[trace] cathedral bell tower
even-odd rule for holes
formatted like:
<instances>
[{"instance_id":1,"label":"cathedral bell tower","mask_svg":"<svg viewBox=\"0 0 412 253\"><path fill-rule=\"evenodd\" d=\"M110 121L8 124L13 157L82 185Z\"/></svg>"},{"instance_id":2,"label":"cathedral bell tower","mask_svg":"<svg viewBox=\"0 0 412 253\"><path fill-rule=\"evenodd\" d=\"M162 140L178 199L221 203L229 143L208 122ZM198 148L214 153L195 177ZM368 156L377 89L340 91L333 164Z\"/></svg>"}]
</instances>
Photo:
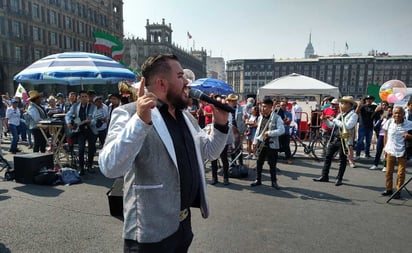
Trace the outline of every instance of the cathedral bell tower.
<instances>
[{"instance_id":1,"label":"cathedral bell tower","mask_svg":"<svg viewBox=\"0 0 412 253\"><path fill-rule=\"evenodd\" d=\"M149 19L147 19L146 30L146 39L148 43L155 44L157 43L170 44L172 43L172 33L171 24L167 25L165 24L165 20L164 17L162 20L162 24L158 24L154 23L153 24L149 24Z\"/></svg>"}]
</instances>

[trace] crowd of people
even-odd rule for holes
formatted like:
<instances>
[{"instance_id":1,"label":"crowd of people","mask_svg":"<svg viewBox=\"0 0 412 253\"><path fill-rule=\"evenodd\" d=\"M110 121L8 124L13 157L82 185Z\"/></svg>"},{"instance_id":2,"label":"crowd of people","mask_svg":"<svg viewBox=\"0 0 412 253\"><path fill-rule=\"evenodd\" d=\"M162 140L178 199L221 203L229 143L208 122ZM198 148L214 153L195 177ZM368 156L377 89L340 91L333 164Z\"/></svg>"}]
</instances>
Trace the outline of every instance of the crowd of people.
<instances>
[{"instance_id":1,"label":"crowd of people","mask_svg":"<svg viewBox=\"0 0 412 253\"><path fill-rule=\"evenodd\" d=\"M300 129L303 110L297 101L289 102L288 98L265 99L258 101L251 97L242 102L236 94L223 95L210 93L211 98L230 107L231 113L205 101L190 99L188 84L195 79L192 72L182 69L177 56L162 54L147 59L142 67L142 76L136 95L136 101L127 103L120 94L112 94L105 100L92 91L71 92L66 96L60 93L44 98L42 94L35 90L30 91L27 102L17 97L10 98L6 95L1 96L0 114L3 133L11 135L10 153L19 153L18 142L25 142L36 152L45 152L47 143L38 128L39 121L62 115L66 130L66 141L70 147L76 141L79 146L79 171L82 175L86 172L93 173L93 161L97 140L102 148L98 158L100 170L105 176L113 178L123 177L124 183L124 252L187 252L193 238L190 207L199 207L203 217L207 218L209 214L206 190L205 161L210 161L212 169L212 186L218 183L218 158L223 162L223 185L229 185L229 150L240 148L241 156L231 153L239 166L243 166L243 159L256 159L256 179L249 185L254 188L263 184L262 175L264 161L269 165L271 187L280 191L277 174L278 151L284 152L287 164L293 163L289 146L291 133ZM405 182L405 173L408 156L406 141L412 141L412 99L408 102L407 107L393 106L386 101L376 104L372 95L356 102L352 96L344 96L340 98L326 97L317 113L316 124L319 124L319 132L327 141L321 177L312 179L317 182L328 182L330 168L335 154L339 153L339 169L335 183L336 187L342 185L347 164L353 167L363 151L365 158L371 159L372 135L376 135L377 145L372 170L378 169L384 152L386 178L384 196L393 195L393 172L396 165L398 170L396 190ZM246 152L241 151L245 140ZM85 159L87 142L87 164Z\"/></svg>"},{"instance_id":2,"label":"crowd of people","mask_svg":"<svg viewBox=\"0 0 412 253\"><path fill-rule=\"evenodd\" d=\"M28 96L25 101L20 97L10 97L4 93L0 98L0 121L1 139L5 136L10 138L10 144L9 153L16 154L23 151L17 147L20 145L26 145L28 149L32 149L36 154L37 152L46 153L48 144L50 151L52 148L52 140L45 138L39 126L39 122L52 119L60 119L63 121L66 137L63 141L68 144L69 150L73 151L74 144L77 143L79 148L79 171L80 175L84 175L86 171L93 173L93 161L96 150L96 141L101 148L105 141L112 111L121 105L124 100L121 94L111 94L105 99L101 96L97 96L95 91L68 92L67 96L62 93L46 96L36 90L32 90L28 92ZM87 149L88 163L84 164L84 156Z\"/></svg>"}]
</instances>

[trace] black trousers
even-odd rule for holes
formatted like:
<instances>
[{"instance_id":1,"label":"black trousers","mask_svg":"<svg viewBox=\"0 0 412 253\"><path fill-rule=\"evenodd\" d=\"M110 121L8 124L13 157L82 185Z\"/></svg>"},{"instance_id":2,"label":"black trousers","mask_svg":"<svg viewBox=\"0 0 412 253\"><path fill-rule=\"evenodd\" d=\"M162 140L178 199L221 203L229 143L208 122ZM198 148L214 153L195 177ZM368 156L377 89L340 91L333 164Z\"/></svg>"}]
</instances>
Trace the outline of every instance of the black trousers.
<instances>
[{"instance_id":1,"label":"black trousers","mask_svg":"<svg viewBox=\"0 0 412 253\"><path fill-rule=\"evenodd\" d=\"M220 155L221 161L222 161L223 171L224 178L229 178L229 172L228 174L229 164L227 151L228 147L227 144ZM215 160L211 162L212 172L212 177L215 179L217 179L218 161L219 160Z\"/></svg>"},{"instance_id":2,"label":"black trousers","mask_svg":"<svg viewBox=\"0 0 412 253\"><path fill-rule=\"evenodd\" d=\"M193 235L191 225L190 212L188 216L184 221L181 222L179 227L177 231L168 237L159 242L155 243L140 243L134 240L124 240L124 252L127 253L183 253L187 252L193 239Z\"/></svg>"},{"instance_id":3,"label":"black trousers","mask_svg":"<svg viewBox=\"0 0 412 253\"><path fill-rule=\"evenodd\" d=\"M343 178L344 173L346 169L347 163L347 157L344 152L340 138L337 138L329 143L326 153L324 164L322 171L322 176L328 177L333 157L336 152L339 152L339 169L338 173L337 178L338 179L342 180Z\"/></svg>"},{"instance_id":4,"label":"black trousers","mask_svg":"<svg viewBox=\"0 0 412 253\"><path fill-rule=\"evenodd\" d=\"M284 135L286 134L279 136L279 143L282 149L285 153L285 157L287 160L291 159L290 141L290 135Z\"/></svg>"},{"instance_id":5,"label":"black trousers","mask_svg":"<svg viewBox=\"0 0 412 253\"><path fill-rule=\"evenodd\" d=\"M87 140L88 146L88 163L86 167L91 168L93 164L94 155L96 151L96 142L97 136L89 129L85 129L87 130L82 130L78 132L75 136L77 140L79 148L79 155L78 153L79 159L79 165L80 169L84 169L84 159L86 142Z\"/></svg>"},{"instance_id":6,"label":"black trousers","mask_svg":"<svg viewBox=\"0 0 412 253\"><path fill-rule=\"evenodd\" d=\"M278 156L278 152L276 149L272 149L268 147L263 147L262 150L257 159L256 176L256 180L261 181L263 166L265 159L268 163L270 168L271 181L275 181L277 180L276 175L276 168Z\"/></svg>"},{"instance_id":7,"label":"black trousers","mask_svg":"<svg viewBox=\"0 0 412 253\"><path fill-rule=\"evenodd\" d=\"M47 144L46 140L41 132L41 130L37 128L33 128L31 131L34 138L34 141L33 152L37 152L36 153L40 151L41 153L45 153L46 149L46 144Z\"/></svg>"}]
</instances>

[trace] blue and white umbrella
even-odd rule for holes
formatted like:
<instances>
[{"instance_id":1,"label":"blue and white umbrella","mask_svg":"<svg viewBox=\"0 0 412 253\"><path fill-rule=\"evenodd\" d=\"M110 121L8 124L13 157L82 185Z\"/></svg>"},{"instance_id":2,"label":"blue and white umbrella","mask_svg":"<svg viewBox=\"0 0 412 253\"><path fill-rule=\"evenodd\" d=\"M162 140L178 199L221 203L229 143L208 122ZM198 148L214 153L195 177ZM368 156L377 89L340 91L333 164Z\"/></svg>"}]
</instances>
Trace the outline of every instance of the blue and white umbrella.
<instances>
[{"instance_id":1,"label":"blue and white umbrella","mask_svg":"<svg viewBox=\"0 0 412 253\"><path fill-rule=\"evenodd\" d=\"M190 84L188 85L192 88L200 90L208 94L212 93L222 95L228 95L232 93L234 93L233 89L225 82L219 79L209 78L202 78L196 80Z\"/></svg>"},{"instance_id":2,"label":"blue and white umbrella","mask_svg":"<svg viewBox=\"0 0 412 253\"><path fill-rule=\"evenodd\" d=\"M98 54L82 52L66 52L64 53L54 54L43 58L35 62L14 76L14 81L21 83L29 83L34 85L39 84L55 84L72 85L95 84L106 84L117 83L124 80L135 81L136 75L122 64L106 56Z\"/></svg>"}]
</instances>

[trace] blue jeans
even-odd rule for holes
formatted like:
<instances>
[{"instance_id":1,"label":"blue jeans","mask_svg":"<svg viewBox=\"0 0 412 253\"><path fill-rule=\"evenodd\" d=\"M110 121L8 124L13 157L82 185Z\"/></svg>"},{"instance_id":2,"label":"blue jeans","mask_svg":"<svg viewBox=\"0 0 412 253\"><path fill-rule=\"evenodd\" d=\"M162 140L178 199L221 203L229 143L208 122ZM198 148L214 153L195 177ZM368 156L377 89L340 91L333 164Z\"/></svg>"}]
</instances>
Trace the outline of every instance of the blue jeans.
<instances>
[{"instance_id":1,"label":"blue jeans","mask_svg":"<svg viewBox=\"0 0 412 253\"><path fill-rule=\"evenodd\" d=\"M18 136L18 126L11 124L9 124L9 128L10 132L12 135L12 139L10 149L11 152L16 151L17 151L17 146L19 137Z\"/></svg>"},{"instance_id":2,"label":"blue jeans","mask_svg":"<svg viewBox=\"0 0 412 253\"><path fill-rule=\"evenodd\" d=\"M20 125L18 127L18 133L20 134L22 142L23 141L27 141L27 128L26 121L24 119L20 119Z\"/></svg>"},{"instance_id":3,"label":"blue jeans","mask_svg":"<svg viewBox=\"0 0 412 253\"><path fill-rule=\"evenodd\" d=\"M373 132L373 128L366 128L362 126L359 126L358 131L358 137L356 145L356 156L360 156L361 150L364 143L364 138L365 140L365 155L368 156L370 155L370 148Z\"/></svg>"},{"instance_id":4,"label":"blue jeans","mask_svg":"<svg viewBox=\"0 0 412 253\"><path fill-rule=\"evenodd\" d=\"M377 166L378 166L379 162L380 162L380 158L384 147L384 136L380 135L378 135L376 149L376 153L374 161L374 165Z\"/></svg>"}]
</instances>

